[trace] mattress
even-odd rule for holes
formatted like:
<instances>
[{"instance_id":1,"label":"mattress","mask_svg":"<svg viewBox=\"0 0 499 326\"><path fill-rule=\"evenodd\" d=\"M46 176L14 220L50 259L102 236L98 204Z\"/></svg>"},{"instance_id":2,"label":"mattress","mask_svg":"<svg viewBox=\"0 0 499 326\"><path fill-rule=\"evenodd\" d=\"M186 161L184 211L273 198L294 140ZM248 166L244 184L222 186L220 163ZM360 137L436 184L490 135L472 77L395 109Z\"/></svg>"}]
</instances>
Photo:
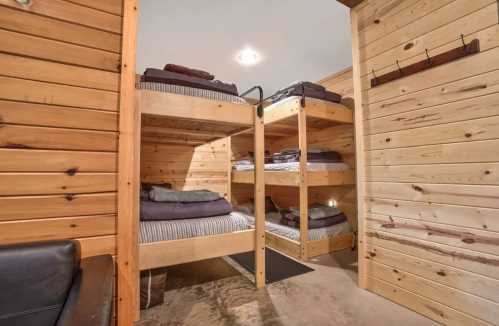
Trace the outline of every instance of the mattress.
<instances>
[{"instance_id":1,"label":"mattress","mask_svg":"<svg viewBox=\"0 0 499 326\"><path fill-rule=\"evenodd\" d=\"M245 230L250 228L248 221L241 213L233 212L227 215L203 218L184 219L168 221L141 221L140 226L139 239L140 243L148 243L169 240L173 240L197 237L228 233Z\"/></svg>"},{"instance_id":2,"label":"mattress","mask_svg":"<svg viewBox=\"0 0 499 326\"><path fill-rule=\"evenodd\" d=\"M323 228L313 229L308 231L308 236L309 240L319 240L340 235L345 234L352 232L352 228L348 222L345 222ZM266 230L270 232L296 241L300 241L300 230L298 229L280 224L278 218L274 218L267 216L265 224L266 226ZM239 214L245 217L249 225L254 225L256 219L252 216L238 212L233 212Z\"/></svg>"},{"instance_id":3,"label":"mattress","mask_svg":"<svg viewBox=\"0 0 499 326\"><path fill-rule=\"evenodd\" d=\"M327 163L311 162L307 162L307 171L343 171L350 170L350 168L347 164L342 162L334 163ZM265 164L265 171L282 171L295 172L300 170L300 162L287 162L285 163L277 163ZM239 171L250 171L254 170L254 165L250 164L245 164L241 165L233 165L234 170Z\"/></svg>"},{"instance_id":4,"label":"mattress","mask_svg":"<svg viewBox=\"0 0 499 326\"><path fill-rule=\"evenodd\" d=\"M163 92L176 94L203 98L220 101L242 104L247 104L247 102L242 98L238 96L227 94L220 92L215 91L183 86L154 82L136 81L136 88L139 89L154 91L159 92Z\"/></svg>"}]
</instances>

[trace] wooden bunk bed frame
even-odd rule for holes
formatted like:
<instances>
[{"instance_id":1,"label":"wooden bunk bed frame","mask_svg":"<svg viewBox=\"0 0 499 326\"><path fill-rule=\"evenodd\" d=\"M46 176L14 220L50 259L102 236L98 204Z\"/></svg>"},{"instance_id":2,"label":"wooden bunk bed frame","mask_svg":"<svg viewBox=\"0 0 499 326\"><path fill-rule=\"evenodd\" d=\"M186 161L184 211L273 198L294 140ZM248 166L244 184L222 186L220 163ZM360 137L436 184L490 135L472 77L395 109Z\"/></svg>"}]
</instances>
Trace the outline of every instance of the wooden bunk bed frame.
<instances>
[{"instance_id":1,"label":"wooden bunk bed frame","mask_svg":"<svg viewBox=\"0 0 499 326\"><path fill-rule=\"evenodd\" d=\"M351 171L307 171L307 155L300 155L300 170L291 172L287 171L264 171L266 185L299 187L300 215L300 241L296 241L274 233L266 231L266 245L295 258L305 260L317 256L352 247L355 240L354 233L344 234L319 240L308 240L308 233L303 231L308 229L308 188L322 186L338 186L355 184L355 174ZM307 129L316 130L343 124L353 124L353 111L341 104L309 98L296 97L291 97L268 106L265 110L264 122L266 135L273 133L273 128L277 123L280 129L284 125L298 124L298 130L299 148L301 153L307 153ZM254 171L232 171L231 179L233 183L251 184L254 177Z\"/></svg>"},{"instance_id":2,"label":"wooden bunk bed frame","mask_svg":"<svg viewBox=\"0 0 499 326\"><path fill-rule=\"evenodd\" d=\"M164 92L136 89L136 103L142 121L154 122L155 126L146 126L145 129L152 129L153 133L160 134L158 143L171 143L196 146L222 138L249 128L254 129L255 153L256 172L254 176L255 205L256 209L255 228L249 230L199 237L139 244L139 269L143 270L180 264L251 251L255 251L255 283L258 288L265 286L265 213L264 209L265 189L263 176L264 162L264 127L263 118L252 104L230 102ZM150 130L142 130L142 139L147 138ZM194 142L188 140L200 135ZM213 126L218 130L214 133ZM181 124L181 128L174 127Z\"/></svg>"}]
</instances>

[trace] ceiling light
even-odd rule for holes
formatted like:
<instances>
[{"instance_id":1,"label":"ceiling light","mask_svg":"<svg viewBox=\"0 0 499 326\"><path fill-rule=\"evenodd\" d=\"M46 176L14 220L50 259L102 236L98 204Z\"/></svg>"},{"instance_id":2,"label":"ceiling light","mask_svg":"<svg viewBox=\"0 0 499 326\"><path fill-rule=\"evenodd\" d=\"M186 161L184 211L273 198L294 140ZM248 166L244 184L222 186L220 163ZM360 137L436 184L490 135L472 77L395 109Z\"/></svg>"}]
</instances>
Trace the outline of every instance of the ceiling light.
<instances>
[{"instance_id":1,"label":"ceiling light","mask_svg":"<svg viewBox=\"0 0 499 326\"><path fill-rule=\"evenodd\" d=\"M240 64L246 66L252 66L258 64L261 60L261 55L255 50L251 48L247 47L239 51L238 52L236 56L236 61Z\"/></svg>"}]
</instances>

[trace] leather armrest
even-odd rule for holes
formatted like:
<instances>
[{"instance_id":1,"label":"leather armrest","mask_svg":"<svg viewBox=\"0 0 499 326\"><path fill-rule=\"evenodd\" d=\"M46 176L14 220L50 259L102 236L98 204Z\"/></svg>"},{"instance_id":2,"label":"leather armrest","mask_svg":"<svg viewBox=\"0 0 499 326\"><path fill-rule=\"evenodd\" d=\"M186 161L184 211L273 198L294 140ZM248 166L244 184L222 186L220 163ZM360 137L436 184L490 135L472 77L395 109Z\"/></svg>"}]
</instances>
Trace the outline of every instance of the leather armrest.
<instances>
[{"instance_id":1,"label":"leather armrest","mask_svg":"<svg viewBox=\"0 0 499 326\"><path fill-rule=\"evenodd\" d=\"M67 299L62 312L56 326L86 326L90 325L101 326L109 326L111 319L113 299L113 261L111 255L105 255L86 258L81 261L81 270L75 277Z\"/></svg>"}]
</instances>

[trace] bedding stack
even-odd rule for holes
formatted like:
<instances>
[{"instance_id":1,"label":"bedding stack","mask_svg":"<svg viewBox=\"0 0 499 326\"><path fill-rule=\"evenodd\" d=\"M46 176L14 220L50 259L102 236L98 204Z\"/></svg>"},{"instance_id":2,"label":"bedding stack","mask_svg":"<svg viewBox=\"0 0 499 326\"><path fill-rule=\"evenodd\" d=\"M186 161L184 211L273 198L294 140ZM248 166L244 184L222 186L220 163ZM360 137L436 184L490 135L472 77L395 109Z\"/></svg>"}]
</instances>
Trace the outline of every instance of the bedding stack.
<instances>
[{"instance_id":1,"label":"bedding stack","mask_svg":"<svg viewBox=\"0 0 499 326\"><path fill-rule=\"evenodd\" d=\"M307 171L344 171L350 169L348 165L342 162L342 158L340 153L331 150L327 148L309 148L307 155ZM299 171L300 167L300 152L298 148L289 148L281 151L270 156L266 157L265 171ZM233 169L237 171L247 171L254 170L253 158L249 156L235 162L234 161Z\"/></svg>"},{"instance_id":2,"label":"bedding stack","mask_svg":"<svg viewBox=\"0 0 499 326\"><path fill-rule=\"evenodd\" d=\"M205 190L185 191L177 191L169 189L168 185L153 185L149 188L145 187L141 191L140 214L140 243L148 243L161 241L182 239L240 231L248 229L248 224L245 218L233 213L231 204L217 193Z\"/></svg>"},{"instance_id":3,"label":"bedding stack","mask_svg":"<svg viewBox=\"0 0 499 326\"><path fill-rule=\"evenodd\" d=\"M342 98L341 95L331 92L327 90L321 85L310 82L296 82L285 88L278 91L271 97L271 101L274 103L278 102L286 98L294 96L301 96L303 95L307 97L314 98L322 100L336 103L340 103Z\"/></svg>"},{"instance_id":4,"label":"bedding stack","mask_svg":"<svg viewBox=\"0 0 499 326\"><path fill-rule=\"evenodd\" d=\"M229 214L232 210L230 203L225 199L220 197L219 194L206 190L184 191L177 191L159 186L153 186L148 195L148 199L142 200L140 207L140 217L142 221L172 220L194 218L199 218Z\"/></svg>"},{"instance_id":5,"label":"bedding stack","mask_svg":"<svg viewBox=\"0 0 499 326\"><path fill-rule=\"evenodd\" d=\"M311 204L308 209L308 229L314 229L323 228L335 225L346 222L347 218L345 214L339 209L335 207L332 207L321 204ZM299 208L292 207L288 210L282 212L282 218L280 222L281 224L295 228L300 228L300 212Z\"/></svg>"},{"instance_id":6,"label":"bedding stack","mask_svg":"<svg viewBox=\"0 0 499 326\"><path fill-rule=\"evenodd\" d=\"M310 205L309 214L309 223L308 236L309 240L320 240L325 238L332 237L351 232L352 229L345 216L339 209L319 204ZM300 221L298 208L292 208L289 210L280 210L270 197L266 197L266 203L265 208L266 216L265 227L268 232L282 236L295 241L300 241L300 234L299 223ZM239 205L234 208L235 212L232 214L237 214L244 217L249 225L255 225L254 209L254 205L252 201Z\"/></svg>"},{"instance_id":7,"label":"bedding stack","mask_svg":"<svg viewBox=\"0 0 499 326\"><path fill-rule=\"evenodd\" d=\"M197 89L212 91L234 96L238 96L238 91L235 84L226 83L219 80L215 80L215 76L208 72L173 64L167 64L163 70L154 68L147 68L141 78L141 82L147 82L181 86Z\"/></svg>"}]
</instances>

